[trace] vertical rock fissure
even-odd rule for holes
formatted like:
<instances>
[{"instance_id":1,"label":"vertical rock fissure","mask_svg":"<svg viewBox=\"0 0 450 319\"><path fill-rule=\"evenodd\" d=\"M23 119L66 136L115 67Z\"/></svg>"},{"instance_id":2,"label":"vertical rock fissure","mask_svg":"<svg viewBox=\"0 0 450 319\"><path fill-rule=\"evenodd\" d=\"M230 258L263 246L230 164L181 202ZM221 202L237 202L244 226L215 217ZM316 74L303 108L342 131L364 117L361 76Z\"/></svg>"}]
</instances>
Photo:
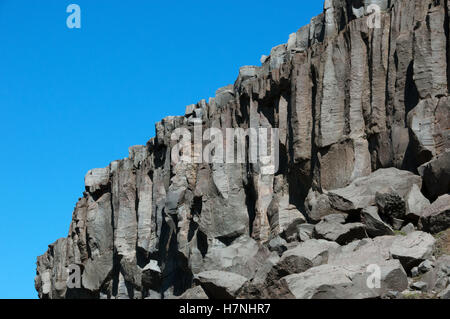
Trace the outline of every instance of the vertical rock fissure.
<instances>
[{"instance_id":1,"label":"vertical rock fissure","mask_svg":"<svg viewBox=\"0 0 450 319\"><path fill-rule=\"evenodd\" d=\"M446 54L447 60L447 92L450 93L450 42L450 21L449 16L450 12L449 11L450 9L448 4L449 0L444 0L445 13L444 24L444 28L447 44L447 50Z\"/></svg>"}]
</instances>

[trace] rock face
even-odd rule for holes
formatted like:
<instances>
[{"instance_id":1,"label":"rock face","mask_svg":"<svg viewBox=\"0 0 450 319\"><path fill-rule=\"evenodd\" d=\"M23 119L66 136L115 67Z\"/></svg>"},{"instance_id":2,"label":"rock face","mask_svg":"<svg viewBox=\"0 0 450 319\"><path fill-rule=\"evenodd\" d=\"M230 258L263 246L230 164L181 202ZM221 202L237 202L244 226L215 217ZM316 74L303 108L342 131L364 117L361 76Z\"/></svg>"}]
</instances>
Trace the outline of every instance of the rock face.
<instances>
[{"instance_id":1,"label":"rock face","mask_svg":"<svg viewBox=\"0 0 450 319\"><path fill-rule=\"evenodd\" d=\"M431 205L424 210L421 217L420 222L423 229L431 233L435 234L450 228L450 195L448 194L440 197Z\"/></svg>"},{"instance_id":2,"label":"rock face","mask_svg":"<svg viewBox=\"0 0 450 319\"><path fill-rule=\"evenodd\" d=\"M433 257L433 236L415 229L436 233L448 228L448 194L450 190L450 105L448 81L450 74L449 1L421 0L326 0L323 13L289 37L288 43L273 48L269 56L263 57L261 66L246 66L240 69L236 83L217 90L216 97L187 106L185 116L170 116L156 124L156 136L145 145L130 147L128 158L112 162L108 167L89 171L85 179L86 190L76 205L67 237L56 241L38 258L35 286L40 298L133 298L372 298L407 289L410 269ZM255 160L252 130L278 128L256 138L260 147ZM379 269L379 287L366 284ZM408 225L408 236L395 235L394 231ZM448 296L447 281L438 285L443 297ZM368 11L378 4L380 11ZM226 131L233 128L233 136Z\"/></svg>"},{"instance_id":3,"label":"rock face","mask_svg":"<svg viewBox=\"0 0 450 319\"><path fill-rule=\"evenodd\" d=\"M390 226L384 222L383 222L378 213L377 207L371 206L362 210L361 214L365 225L366 225L366 230L368 234L372 237L387 235L394 235L394 232Z\"/></svg>"}]
</instances>

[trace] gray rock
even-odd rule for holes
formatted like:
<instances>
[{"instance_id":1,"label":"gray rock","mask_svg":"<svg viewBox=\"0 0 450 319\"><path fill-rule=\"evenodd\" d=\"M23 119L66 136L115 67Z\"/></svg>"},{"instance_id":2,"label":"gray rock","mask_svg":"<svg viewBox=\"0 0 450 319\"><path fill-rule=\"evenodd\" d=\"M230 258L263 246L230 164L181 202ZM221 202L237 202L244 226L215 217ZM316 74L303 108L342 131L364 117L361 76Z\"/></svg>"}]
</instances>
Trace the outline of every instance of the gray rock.
<instances>
[{"instance_id":1,"label":"gray rock","mask_svg":"<svg viewBox=\"0 0 450 319\"><path fill-rule=\"evenodd\" d=\"M85 178L85 185L89 190L92 194L93 193L98 190L102 187L108 185L110 176L110 172L109 167L107 168L102 168L90 170L86 175Z\"/></svg>"},{"instance_id":2,"label":"gray rock","mask_svg":"<svg viewBox=\"0 0 450 319\"><path fill-rule=\"evenodd\" d=\"M423 211L420 220L420 225L422 229L433 234L435 234L450 228L450 195L447 194L440 197L432 204Z\"/></svg>"},{"instance_id":3,"label":"gray rock","mask_svg":"<svg viewBox=\"0 0 450 319\"><path fill-rule=\"evenodd\" d=\"M302 224L297 227L297 228L300 241L306 241L313 238L313 236L315 225L311 224Z\"/></svg>"},{"instance_id":4,"label":"gray rock","mask_svg":"<svg viewBox=\"0 0 450 319\"><path fill-rule=\"evenodd\" d=\"M287 275L292 274L301 273L313 267L313 263L309 259L304 256L288 253L290 254L282 256L276 265L272 268L270 276L272 278L280 278Z\"/></svg>"},{"instance_id":5,"label":"gray rock","mask_svg":"<svg viewBox=\"0 0 450 319\"><path fill-rule=\"evenodd\" d=\"M257 75L257 73L258 67L254 66L244 66L239 69L239 76L238 81L244 81L250 78L256 77Z\"/></svg>"},{"instance_id":6,"label":"gray rock","mask_svg":"<svg viewBox=\"0 0 450 319\"><path fill-rule=\"evenodd\" d=\"M278 253L281 257L281 254L287 250L287 243L284 239L279 236L277 236L277 237L271 240L268 245L270 251L274 251Z\"/></svg>"},{"instance_id":7,"label":"gray rock","mask_svg":"<svg viewBox=\"0 0 450 319\"><path fill-rule=\"evenodd\" d=\"M162 273L157 261L155 260L151 260L142 270L142 284L144 287L149 288L153 290L157 290L161 287L162 279Z\"/></svg>"},{"instance_id":8,"label":"gray rock","mask_svg":"<svg viewBox=\"0 0 450 319\"><path fill-rule=\"evenodd\" d=\"M429 260L425 260L425 261L421 263L418 267L418 270L422 273L426 273L432 270L433 268L433 262L432 262Z\"/></svg>"},{"instance_id":9,"label":"gray rock","mask_svg":"<svg viewBox=\"0 0 450 319\"><path fill-rule=\"evenodd\" d=\"M406 218L411 221L417 224L423 213L430 205L430 201L424 197L417 185L413 185L411 191L407 194L406 199L406 212L407 210Z\"/></svg>"},{"instance_id":10,"label":"gray rock","mask_svg":"<svg viewBox=\"0 0 450 319\"><path fill-rule=\"evenodd\" d=\"M277 196L272 202L268 210L269 223L271 227L271 231L273 235L283 234L284 236L289 242L297 240L297 226L298 226L306 222L304 215L296 208L296 206L289 203L289 195L284 196Z\"/></svg>"},{"instance_id":11,"label":"gray rock","mask_svg":"<svg viewBox=\"0 0 450 319\"><path fill-rule=\"evenodd\" d=\"M204 114L204 110L200 108L198 108L194 110L195 116L196 118L201 120L203 118Z\"/></svg>"},{"instance_id":12,"label":"gray rock","mask_svg":"<svg viewBox=\"0 0 450 319\"><path fill-rule=\"evenodd\" d=\"M383 299L400 299L401 297L401 293L397 291L389 291L380 297Z\"/></svg>"},{"instance_id":13,"label":"gray rock","mask_svg":"<svg viewBox=\"0 0 450 319\"><path fill-rule=\"evenodd\" d=\"M200 270L198 272L213 270L220 270L239 274L249 279L253 278L259 267L265 263L267 258L271 255L270 251L265 247L248 237L241 237L227 247L211 247L203 260Z\"/></svg>"},{"instance_id":14,"label":"gray rock","mask_svg":"<svg viewBox=\"0 0 450 319\"><path fill-rule=\"evenodd\" d=\"M189 289L182 294L178 299L186 299L190 300L201 299L209 299L205 292L201 286L196 286L196 287Z\"/></svg>"},{"instance_id":15,"label":"gray rock","mask_svg":"<svg viewBox=\"0 0 450 319\"><path fill-rule=\"evenodd\" d=\"M413 134L413 139L415 143L415 148L414 148L416 157L423 162L430 160L432 156L435 156L441 152L440 148L442 141L442 133L444 133L440 124L446 124L439 121L440 114L439 110L442 109L437 107L439 100L436 98L428 98L419 102L415 108L408 114L408 124Z\"/></svg>"},{"instance_id":16,"label":"gray rock","mask_svg":"<svg viewBox=\"0 0 450 319\"><path fill-rule=\"evenodd\" d=\"M423 179L426 188L430 194L431 199L434 199L442 195L447 194L450 192L450 151L446 151L446 152L438 156L434 159L429 162L424 164L418 168L419 172ZM447 145L447 150L449 147Z\"/></svg>"},{"instance_id":17,"label":"gray rock","mask_svg":"<svg viewBox=\"0 0 450 319\"><path fill-rule=\"evenodd\" d=\"M337 243L321 240L312 239L301 243L294 248L288 250L282 255L280 260L277 265L277 272L281 273L285 276L289 274L300 273L312 267L321 265L327 263L329 255L340 247Z\"/></svg>"},{"instance_id":18,"label":"gray rock","mask_svg":"<svg viewBox=\"0 0 450 319\"><path fill-rule=\"evenodd\" d=\"M233 85L229 85L218 89L216 92L215 102L216 104L219 108L224 107L228 104L228 102L232 101L234 97L234 92Z\"/></svg>"},{"instance_id":19,"label":"gray rock","mask_svg":"<svg viewBox=\"0 0 450 319\"><path fill-rule=\"evenodd\" d=\"M198 174L195 188L197 193L196 196L202 199L201 213L198 217L198 221L199 229L210 238L219 238L229 240L240 236L246 234L249 228L249 221L248 212L245 202L246 198L242 176L244 168L239 164L214 164L210 167L206 167L196 174ZM191 175L196 176L195 171Z\"/></svg>"},{"instance_id":20,"label":"gray rock","mask_svg":"<svg viewBox=\"0 0 450 319\"><path fill-rule=\"evenodd\" d=\"M363 299L380 297L389 290L402 291L407 288L408 284L406 274L398 261L392 260L383 263L379 265L381 270L381 288L376 288L367 284L370 274L367 267L355 266L350 267L327 265L323 265L312 268L303 273L290 275L281 279L296 299Z\"/></svg>"},{"instance_id":21,"label":"gray rock","mask_svg":"<svg viewBox=\"0 0 450 319\"><path fill-rule=\"evenodd\" d=\"M377 193L383 194L387 192L393 192L402 198L407 194L414 184L421 187L422 183L421 178L409 172L400 170L393 168L387 169L380 169L368 176L359 178L346 187L341 189L334 190L329 192L329 196L332 207L341 211L353 211L359 209L363 209L367 207L375 205L376 201L375 197Z\"/></svg>"},{"instance_id":22,"label":"gray rock","mask_svg":"<svg viewBox=\"0 0 450 319\"><path fill-rule=\"evenodd\" d=\"M410 271L413 267L417 266L422 262L427 259L429 259L432 255L435 243L435 239L430 234L418 231L417 231L405 236L398 236L394 241L390 249L390 252L393 258L399 259L406 271Z\"/></svg>"},{"instance_id":23,"label":"gray rock","mask_svg":"<svg viewBox=\"0 0 450 319\"><path fill-rule=\"evenodd\" d=\"M420 282L415 282L411 287L412 289L424 292L427 290L427 284L425 282L419 281Z\"/></svg>"},{"instance_id":24,"label":"gray rock","mask_svg":"<svg viewBox=\"0 0 450 319\"><path fill-rule=\"evenodd\" d=\"M195 110L196 106L195 104L193 104L186 106L185 115L185 116L189 116L193 114Z\"/></svg>"},{"instance_id":25,"label":"gray rock","mask_svg":"<svg viewBox=\"0 0 450 319\"><path fill-rule=\"evenodd\" d=\"M374 237L388 235L394 235L394 232L390 226L384 222L382 220L378 214L378 208L375 206L371 206L362 210L361 214L363 222L366 226L366 230L369 236Z\"/></svg>"},{"instance_id":26,"label":"gray rock","mask_svg":"<svg viewBox=\"0 0 450 319\"><path fill-rule=\"evenodd\" d=\"M375 197L376 203L379 209L380 214L386 218L389 218L396 229L400 229L401 225L403 222L406 215L406 206L405 202L402 197L395 192L391 192L381 193L378 192Z\"/></svg>"},{"instance_id":27,"label":"gray rock","mask_svg":"<svg viewBox=\"0 0 450 319\"><path fill-rule=\"evenodd\" d=\"M408 224L402 228L401 227L401 232L406 233L404 234L409 234L415 232L416 230L413 224L411 223Z\"/></svg>"},{"instance_id":28,"label":"gray rock","mask_svg":"<svg viewBox=\"0 0 450 319\"><path fill-rule=\"evenodd\" d=\"M405 220L396 218L391 218L391 221L393 229L398 231L399 230L404 226L405 222Z\"/></svg>"},{"instance_id":29,"label":"gray rock","mask_svg":"<svg viewBox=\"0 0 450 319\"><path fill-rule=\"evenodd\" d=\"M280 259L280 258L277 253L273 252L258 269L251 281L253 285L260 286L265 284L270 281L274 279L272 276L274 275L273 269L278 263Z\"/></svg>"},{"instance_id":30,"label":"gray rock","mask_svg":"<svg viewBox=\"0 0 450 319\"><path fill-rule=\"evenodd\" d=\"M346 244L352 241L357 239L361 239L367 237L364 224L358 223L354 223L344 224L346 216L345 214L333 214L325 217L320 223L315 226L315 236L320 239L324 239L336 242L340 244Z\"/></svg>"},{"instance_id":31,"label":"gray rock","mask_svg":"<svg viewBox=\"0 0 450 319\"><path fill-rule=\"evenodd\" d=\"M309 192L305 202L306 209L308 218L314 223L321 222L322 218L330 214L339 213L339 211L332 208L329 197L325 194L321 194L311 189Z\"/></svg>"},{"instance_id":32,"label":"gray rock","mask_svg":"<svg viewBox=\"0 0 450 319\"><path fill-rule=\"evenodd\" d=\"M446 255L442 255L444 256L439 257L434 264L434 268L430 271L424 274L421 278L421 280L427 283L430 290L437 291L441 291L445 289L450 283L450 256Z\"/></svg>"},{"instance_id":33,"label":"gray rock","mask_svg":"<svg viewBox=\"0 0 450 319\"><path fill-rule=\"evenodd\" d=\"M397 238L393 236L382 236L371 239L364 239L357 241L355 241L336 250L331 252L328 261L329 264L342 266L363 265L367 266L373 264L380 264L387 260L391 259L390 250L393 243Z\"/></svg>"},{"instance_id":34,"label":"gray rock","mask_svg":"<svg viewBox=\"0 0 450 319\"><path fill-rule=\"evenodd\" d=\"M233 299L240 288L244 285L247 280L247 278L234 273L222 271L213 270L200 273L195 276L195 281L198 281L209 297L216 299Z\"/></svg>"},{"instance_id":35,"label":"gray rock","mask_svg":"<svg viewBox=\"0 0 450 319\"><path fill-rule=\"evenodd\" d=\"M286 52L286 46L287 45L283 44L272 48L270 56L270 69L272 70L277 69L285 62Z\"/></svg>"},{"instance_id":36,"label":"gray rock","mask_svg":"<svg viewBox=\"0 0 450 319\"><path fill-rule=\"evenodd\" d=\"M450 284L446 289L439 293L438 296L441 299L448 299L446 300L450 299Z\"/></svg>"},{"instance_id":37,"label":"gray rock","mask_svg":"<svg viewBox=\"0 0 450 319\"><path fill-rule=\"evenodd\" d=\"M269 57L265 55L262 55L260 59L261 64L264 64L267 60Z\"/></svg>"}]
</instances>

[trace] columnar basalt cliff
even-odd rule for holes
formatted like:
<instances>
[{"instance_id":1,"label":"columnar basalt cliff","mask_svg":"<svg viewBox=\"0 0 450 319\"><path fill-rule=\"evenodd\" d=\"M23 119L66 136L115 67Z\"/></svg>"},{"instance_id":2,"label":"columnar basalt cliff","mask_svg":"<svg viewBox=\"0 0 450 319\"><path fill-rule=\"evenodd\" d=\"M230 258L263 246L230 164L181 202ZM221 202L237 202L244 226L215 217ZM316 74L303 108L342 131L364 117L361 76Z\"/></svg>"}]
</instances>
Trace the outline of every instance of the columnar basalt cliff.
<instances>
[{"instance_id":1,"label":"columnar basalt cliff","mask_svg":"<svg viewBox=\"0 0 450 319\"><path fill-rule=\"evenodd\" d=\"M348 298L400 297L415 290L443 298L450 297L450 257L438 241L449 234L450 218L450 102L448 81L450 74L449 0L326 0L323 13L289 37L288 43L273 48L270 55L262 58L262 66L241 67L236 84L219 89L215 97L187 107L185 116L168 117L156 124L156 136L145 145L130 147L128 158L113 162L106 168L92 170L85 177L86 191L76 205L68 236L50 245L46 253L38 258L35 284L40 298ZM178 128L193 130L196 122L205 128L279 128L279 171L273 175L264 174L259 166L250 162L230 164L173 162L171 133ZM71 264L81 268L81 287L67 286ZM381 269L381 288L365 284L374 264ZM382 11L370 11L375 3ZM421 281L409 279L422 275Z\"/></svg>"}]
</instances>

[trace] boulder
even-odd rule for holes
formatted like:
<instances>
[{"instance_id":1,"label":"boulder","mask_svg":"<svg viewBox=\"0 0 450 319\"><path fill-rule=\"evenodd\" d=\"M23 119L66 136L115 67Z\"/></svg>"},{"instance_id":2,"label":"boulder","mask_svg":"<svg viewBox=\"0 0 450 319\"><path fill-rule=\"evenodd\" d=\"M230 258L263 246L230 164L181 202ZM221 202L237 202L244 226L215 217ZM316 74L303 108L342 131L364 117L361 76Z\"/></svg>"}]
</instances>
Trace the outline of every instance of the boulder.
<instances>
[{"instance_id":1,"label":"boulder","mask_svg":"<svg viewBox=\"0 0 450 319\"><path fill-rule=\"evenodd\" d=\"M400 260L401 264L402 264L406 271L410 271L413 267L417 266L422 262L427 259L429 259L432 255L435 243L435 239L430 234L418 231L417 231L405 236L400 236L396 237L390 249L390 252L393 258Z\"/></svg>"},{"instance_id":2,"label":"boulder","mask_svg":"<svg viewBox=\"0 0 450 319\"><path fill-rule=\"evenodd\" d=\"M312 268L303 273L291 275L282 278L282 282L286 285L291 293L297 299L361 299L381 297L385 293L389 291L402 291L408 287L408 283L406 274L399 262L395 260L389 260L378 265L381 271L380 286L372 285L369 277L372 273L370 267L354 265L350 266L323 265Z\"/></svg>"},{"instance_id":3,"label":"boulder","mask_svg":"<svg viewBox=\"0 0 450 319\"><path fill-rule=\"evenodd\" d=\"M391 192L382 193L378 192L376 194L375 199L380 215L389 220L393 225L396 219L398 222L399 220L403 221L406 215L406 204L402 197L392 190ZM396 226L399 227L399 225Z\"/></svg>"},{"instance_id":4,"label":"boulder","mask_svg":"<svg viewBox=\"0 0 450 319\"><path fill-rule=\"evenodd\" d=\"M85 185L87 189L88 187L89 192L93 193L109 183L110 179L110 171L109 167L105 168L100 168L91 170L86 174L85 179Z\"/></svg>"},{"instance_id":5,"label":"boulder","mask_svg":"<svg viewBox=\"0 0 450 319\"><path fill-rule=\"evenodd\" d=\"M383 299L387 299L385 300L394 299L400 299L401 295L401 292L395 291L389 291L380 297Z\"/></svg>"},{"instance_id":6,"label":"boulder","mask_svg":"<svg viewBox=\"0 0 450 319\"><path fill-rule=\"evenodd\" d=\"M265 263L260 266L251 280L252 285L263 285L269 282L273 279L274 279L273 275L273 271L274 267L279 263L280 258L277 253L273 252L265 261Z\"/></svg>"},{"instance_id":7,"label":"boulder","mask_svg":"<svg viewBox=\"0 0 450 319\"><path fill-rule=\"evenodd\" d=\"M414 109L409 112L407 117L408 125L412 134L412 139L414 143L412 143L415 159L417 164L420 165L429 160L441 152L443 132L445 135L445 128L448 124L443 121L439 121L439 118L446 115L448 116L448 111L445 115L439 112L444 104L447 104L447 99L442 99L439 108L438 105L439 100L436 98L426 98L428 99L421 100ZM444 107L448 109L447 105Z\"/></svg>"},{"instance_id":8,"label":"boulder","mask_svg":"<svg viewBox=\"0 0 450 319\"><path fill-rule=\"evenodd\" d=\"M339 213L339 211L334 209L331 205L330 200L327 194L322 194L318 192L311 189L309 192L307 197L305 201L306 213L309 220L315 224L319 222L326 216L332 214Z\"/></svg>"},{"instance_id":9,"label":"boulder","mask_svg":"<svg viewBox=\"0 0 450 319\"><path fill-rule=\"evenodd\" d=\"M283 234L285 238L289 241L294 241L296 238L297 226L306 222L304 215L296 208L296 206L289 203L289 195L283 196L278 196L274 199L269 207L268 211L268 215L272 234L275 235Z\"/></svg>"},{"instance_id":10,"label":"boulder","mask_svg":"<svg viewBox=\"0 0 450 319\"><path fill-rule=\"evenodd\" d=\"M267 258L271 255L270 250L249 237L244 236L235 240L230 246L226 247L220 246L210 247L198 272L213 270L219 270L231 272L241 275L249 279L254 276L259 267L265 263Z\"/></svg>"},{"instance_id":11,"label":"boulder","mask_svg":"<svg viewBox=\"0 0 450 319\"><path fill-rule=\"evenodd\" d=\"M435 199L440 196L446 194L450 193L450 149L444 153L436 157L431 161L420 166L418 170L423 179L425 188L428 192L431 199Z\"/></svg>"},{"instance_id":12,"label":"boulder","mask_svg":"<svg viewBox=\"0 0 450 319\"><path fill-rule=\"evenodd\" d=\"M380 264L391 258L390 249L396 238L395 236L383 236L370 239L364 239L356 241L344 246L342 246L338 249L331 252L328 260L328 264L343 266L350 266L356 264L361 265Z\"/></svg>"},{"instance_id":13,"label":"boulder","mask_svg":"<svg viewBox=\"0 0 450 319\"><path fill-rule=\"evenodd\" d=\"M285 298L287 293L287 289L279 284L279 275L276 270L276 266L281 258L274 251L271 256L266 261L258 270L253 278L245 283L238 293L238 299L260 299Z\"/></svg>"},{"instance_id":14,"label":"boulder","mask_svg":"<svg viewBox=\"0 0 450 319\"><path fill-rule=\"evenodd\" d=\"M206 271L198 274L194 276L194 281L199 283L210 298L217 299L231 299L235 298L237 292L245 283L248 279L238 274L233 273L229 272L216 270Z\"/></svg>"},{"instance_id":15,"label":"boulder","mask_svg":"<svg viewBox=\"0 0 450 319\"><path fill-rule=\"evenodd\" d=\"M442 299L446 299L446 300L450 299L450 284L448 287L438 294L438 298Z\"/></svg>"},{"instance_id":16,"label":"boulder","mask_svg":"<svg viewBox=\"0 0 450 319\"><path fill-rule=\"evenodd\" d=\"M411 286L412 289L419 291L426 292L427 288L428 287L426 283L421 281L420 281L413 283Z\"/></svg>"},{"instance_id":17,"label":"boulder","mask_svg":"<svg viewBox=\"0 0 450 319\"><path fill-rule=\"evenodd\" d=\"M376 205L375 197L377 193L394 192L403 198L409 192L413 185L417 185L421 189L422 182L421 178L408 171L405 171L394 168L390 168L386 169L380 169L366 177L357 178L348 187L330 191L328 195L332 208L345 212L350 212Z\"/></svg>"},{"instance_id":18,"label":"boulder","mask_svg":"<svg viewBox=\"0 0 450 319\"><path fill-rule=\"evenodd\" d=\"M405 200L406 202L406 219L413 222L416 226L418 222L424 211L430 206L430 202L421 192L417 185L413 185L410 191L407 195Z\"/></svg>"},{"instance_id":19,"label":"boulder","mask_svg":"<svg viewBox=\"0 0 450 319\"><path fill-rule=\"evenodd\" d=\"M248 210L246 206L246 199L242 176L244 167L240 164L232 164L212 163L211 166L206 166L199 171L196 181L195 191L197 197L202 198L201 205L201 214L198 215L198 223L200 231L204 233L207 237L221 239L227 241L231 241L236 238L247 234L249 226Z\"/></svg>"},{"instance_id":20,"label":"boulder","mask_svg":"<svg viewBox=\"0 0 450 319\"><path fill-rule=\"evenodd\" d=\"M190 300L201 299L209 299L205 292L201 286L196 286L196 287L186 290L182 295L177 298L180 299L186 299Z\"/></svg>"},{"instance_id":21,"label":"boulder","mask_svg":"<svg viewBox=\"0 0 450 319\"><path fill-rule=\"evenodd\" d=\"M153 289L154 290L158 290L161 288L162 278L162 273L157 261L155 260L151 260L142 270L142 285L147 288Z\"/></svg>"},{"instance_id":22,"label":"boulder","mask_svg":"<svg viewBox=\"0 0 450 319\"><path fill-rule=\"evenodd\" d=\"M362 210L361 216L362 220L366 227L366 230L369 236L374 237L388 235L394 235L394 232L390 226L384 222L380 217L378 213L378 208L375 206L371 206Z\"/></svg>"},{"instance_id":23,"label":"boulder","mask_svg":"<svg viewBox=\"0 0 450 319\"><path fill-rule=\"evenodd\" d=\"M434 264L434 268L426 273L421 277L421 280L427 283L430 290L441 291L445 289L450 283L450 255L445 255L438 258Z\"/></svg>"},{"instance_id":24,"label":"boulder","mask_svg":"<svg viewBox=\"0 0 450 319\"><path fill-rule=\"evenodd\" d=\"M392 226L394 230L398 231L403 227L405 226L405 220L396 218L391 218L391 220Z\"/></svg>"},{"instance_id":25,"label":"boulder","mask_svg":"<svg viewBox=\"0 0 450 319\"><path fill-rule=\"evenodd\" d=\"M299 241L306 241L313 238L313 236L315 225L311 224L302 224L297 227L298 234L298 238L301 240Z\"/></svg>"},{"instance_id":26,"label":"boulder","mask_svg":"<svg viewBox=\"0 0 450 319\"><path fill-rule=\"evenodd\" d=\"M324 239L336 242L340 244L346 244L352 241L357 239L361 239L367 237L364 224L360 223L354 223L344 224L347 216L346 214L333 214L325 217L320 223L315 226L315 237L320 239Z\"/></svg>"},{"instance_id":27,"label":"boulder","mask_svg":"<svg viewBox=\"0 0 450 319\"><path fill-rule=\"evenodd\" d=\"M268 247L270 251L274 251L278 253L281 257L281 254L287 250L287 244L286 240L285 240L279 236L277 236L268 243Z\"/></svg>"},{"instance_id":28,"label":"boulder","mask_svg":"<svg viewBox=\"0 0 450 319\"><path fill-rule=\"evenodd\" d=\"M279 269L285 270L284 272L289 274L302 272L311 267L324 264L328 262L328 257L333 251L337 250L340 246L339 244L325 240L312 239L305 242L303 242L294 248L287 250L282 256L277 266Z\"/></svg>"},{"instance_id":29,"label":"boulder","mask_svg":"<svg viewBox=\"0 0 450 319\"><path fill-rule=\"evenodd\" d=\"M411 223L408 224L401 229L401 233L402 232L406 234L409 234L416 231L416 230L413 224Z\"/></svg>"},{"instance_id":30,"label":"boulder","mask_svg":"<svg viewBox=\"0 0 450 319\"><path fill-rule=\"evenodd\" d=\"M127 286L132 286L136 290L140 291L144 288L150 288L159 291L161 287L162 280L161 279L161 273L158 272L157 275L150 275L154 278L149 279L149 268L146 269L148 277L146 279L148 280L142 280L142 270L137 264L135 259L131 260L123 257L120 261L121 273L124 279ZM135 297L134 293L132 296L128 296L133 299ZM142 286L145 281L145 287ZM156 266L159 271L159 268L156 264Z\"/></svg>"},{"instance_id":31,"label":"boulder","mask_svg":"<svg viewBox=\"0 0 450 319\"><path fill-rule=\"evenodd\" d=\"M270 278L278 279L284 276L291 274L301 273L313 267L313 263L307 258L301 255L290 255L282 256L278 263L273 267L270 273Z\"/></svg>"},{"instance_id":32,"label":"boulder","mask_svg":"<svg viewBox=\"0 0 450 319\"><path fill-rule=\"evenodd\" d=\"M423 261L418 267L419 272L424 273L426 273L432 270L434 266L432 261L428 260Z\"/></svg>"},{"instance_id":33,"label":"boulder","mask_svg":"<svg viewBox=\"0 0 450 319\"><path fill-rule=\"evenodd\" d=\"M195 104L190 104L192 105L187 105L185 109L185 116L188 117L194 113L196 106Z\"/></svg>"},{"instance_id":34,"label":"boulder","mask_svg":"<svg viewBox=\"0 0 450 319\"><path fill-rule=\"evenodd\" d=\"M352 272L341 267L328 265L317 266L308 271L301 274L297 274L286 276L282 280L296 299L338 299L351 298L361 294L363 294L359 291L352 291L348 288L352 286L352 281L349 275ZM366 297L373 297L370 294Z\"/></svg>"},{"instance_id":35,"label":"boulder","mask_svg":"<svg viewBox=\"0 0 450 319\"><path fill-rule=\"evenodd\" d=\"M420 227L424 230L433 234L435 234L450 228L450 195L447 194L440 197L432 204L424 210L420 219Z\"/></svg>"},{"instance_id":36,"label":"boulder","mask_svg":"<svg viewBox=\"0 0 450 319\"><path fill-rule=\"evenodd\" d=\"M215 103L218 108L220 108L225 107L232 99L233 101L234 93L233 85L229 85L224 87L217 89L216 92Z\"/></svg>"}]
</instances>

